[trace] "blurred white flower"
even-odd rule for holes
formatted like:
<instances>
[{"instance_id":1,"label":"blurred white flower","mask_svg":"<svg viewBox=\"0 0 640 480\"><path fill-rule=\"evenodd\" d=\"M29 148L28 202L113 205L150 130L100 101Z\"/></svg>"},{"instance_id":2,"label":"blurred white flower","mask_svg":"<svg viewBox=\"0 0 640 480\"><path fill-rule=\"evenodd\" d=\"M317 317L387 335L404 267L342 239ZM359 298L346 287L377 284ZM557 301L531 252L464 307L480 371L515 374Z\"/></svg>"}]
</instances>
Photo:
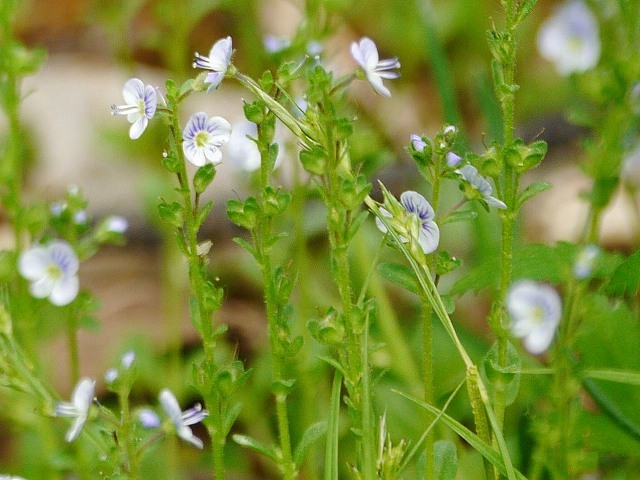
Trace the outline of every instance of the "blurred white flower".
<instances>
[{"instance_id":1,"label":"blurred white flower","mask_svg":"<svg viewBox=\"0 0 640 480\"><path fill-rule=\"evenodd\" d=\"M478 192L480 197L490 206L496 207L500 209L505 209L508 207L503 202L491 196L492 192L492 188L488 181L481 175L480 175L475 167L467 164L457 171L466 182L470 185Z\"/></svg>"},{"instance_id":2,"label":"blurred white flower","mask_svg":"<svg viewBox=\"0 0 640 480\"><path fill-rule=\"evenodd\" d=\"M55 415L63 417L69 417L75 419L71 427L68 431L65 437L66 441L70 442L76 439L87 419L90 408L93 401L96 381L88 378L83 378L77 384L72 394L71 402L61 402L56 405L55 410Z\"/></svg>"},{"instance_id":3,"label":"blurred white flower","mask_svg":"<svg viewBox=\"0 0 640 480\"><path fill-rule=\"evenodd\" d=\"M263 45L265 49L269 53L274 54L284 50L291 45L291 40L286 37L279 37L271 34L267 34L263 39Z\"/></svg>"},{"instance_id":4,"label":"blurred white flower","mask_svg":"<svg viewBox=\"0 0 640 480\"><path fill-rule=\"evenodd\" d=\"M163 409L171 421L179 437L199 448L203 448L203 442L193 434L190 425L198 423L208 416L208 412L199 404L183 412L180 408L177 400L173 393L167 389L163 389L159 395L159 400Z\"/></svg>"},{"instance_id":5,"label":"blurred white flower","mask_svg":"<svg viewBox=\"0 0 640 480\"><path fill-rule=\"evenodd\" d=\"M364 37L358 42L353 42L351 46L351 53L356 62L360 65L368 81L377 93L389 97L391 96L389 89L383 85L383 79L394 79L399 77L398 72L390 71L400 68L400 63L397 58L379 60L379 56L377 48L374 42L369 37Z\"/></svg>"},{"instance_id":6,"label":"blurred white flower","mask_svg":"<svg viewBox=\"0 0 640 480\"><path fill-rule=\"evenodd\" d=\"M0 480L25 480L23 477L15 476L0 474Z\"/></svg>"},{"instance_id":7,"label":"blurred white flower","mask_svg":"<svg viewBox=\"0 0 640 480\"><path fill-rule=\"evenodd\" d=\"M593 266L596 259L600 253L600 248L596 245L592 244L584 247L578 254L573 266L573 273L576 278L580 280L584 279L590 276L592 271Z\"/></svg>"},{"instance_id":8,"label":"blurred white flower","mask_svg":"<svg viewBox=\"0 0 640 480\"><path fill-rule=\"evenodd\" d=\"M63 306L68 304L76 298L79 290L79 282L77 274L79 267L79 260L73 249L66 241L56 240L45 246L36 245L21 254L18 261L18 269L21 275L30 282L29 288L32 295L37 298L43 298L48 297L51 303L57 306Z\"/></svg>"},{"instance_id":9,"label":"blurred white flower","mask_svg":"<svg viewBox=\"0 0 640 480\"><path fill-rule=\"evenodd\" d=\"M401 194L400 198L400 202L407 212L415 218L419 225L418 242L425 254L429 254L436 250L439 242L439 228L435 221L435 213L429 202L420 194L414 191L406 191ZM380 219L376 218L376 223L378 227L383 233L387 233L387 229ZM379 209L383 215L387 217L392 217L391 213L383 208ZM406 236L401 235L400 240L405 243L409 241Z\"/></svg>"},{"instance_id":10,"label":"blurred white flower","mask_svg":"<svg viewBox=\"0 0 640 480\"><path fill-rule=\"evenodd\" d=\"M205 82L210 84L208 91L217 88L223 79L229 67L233 50L232 43L232 38L229 36L215 42L211 49L208 57L203 56L196 52L192 67L199 68L210 71L205 78Z\"/></svg>"},{"instance_id":11,"label":"blurred white flower","mask_svg":"<svg viewBox=\"0 0 640 480\"><path fill-rule=\"evenodd\" d=\"M124 234L127 230L129 225L127 220L123 217L119 216L111 216L105 221L107 231L120 234Z\"/></svg>"},{"instance_id":12,"label":"blurred white flower","mask_svg":"<svg viewBox=\"0 0 640 480\"><path fill-rule=\"evenodd\" d=\"M554 63L559 75L566 76L575 72L584 72L594 67L598 63L601 52L601 45L599 35L599 27L596 18L584 1L580 0L571 0L560 5L551 17L544 22L537 35L537 46L542 57Z\"/></svg>"},{"instance_id":13,"label":"blurred white flower","mask_svg":"<svg viewBox=\"0 0 640 480\"><path fill-rule=\"evenodd\" d=\"M520 280L512 285L507 293L506 306L511 318L511 331L515 337L523 339L526 350L535 355L543 353L551 344L562 314L562 306L560 297L556 290L549 286L528 280Z\"/></svg>"},{"instance_id":14,"label":"blurred white flower","mask_svg":"<svg viewBox=\"0 0 640 480\"><path fill-rule=\"evenodd\" d=\"M132 124L130 130L129 135L131 139L136 139L140 137L146 128L150 119L154 116L157 105L157 93L155 88L149 85L145 86L143 82L135 77L126 82L123 91L123 95L126 105L112 105L112 115L117 115L126 116L128 121Z\"/></svg>"},{"instance_id":15,"label":"blurred white flower","mask_svg":"<svg viewBox=\"0 0 640 480\"><path fill-rule=\"evenodd\" d=\"M258 133L256 124L247 120L243 120L233 125L229 140L224 150L229 164L236 169L242 171L251 172L260 168L261 162L261 157L256 143L250 138L257 138Z\"/></svg>"},{"instance_id":16,"label":"blurred white flower","mask_svg":"<svg viewBox=\"0 0 640 480\"><path fill-rule=\"evenodd\" d=\"M231 126L228 121L223 118L218 116L209 118L204 112L197 112L191 116L183 132L183 151L188 161L197 166L200 167L209 162L215 165L221 161L222 155L220 148L228 142L231 134Z\"/></svg>"}]
</instances>

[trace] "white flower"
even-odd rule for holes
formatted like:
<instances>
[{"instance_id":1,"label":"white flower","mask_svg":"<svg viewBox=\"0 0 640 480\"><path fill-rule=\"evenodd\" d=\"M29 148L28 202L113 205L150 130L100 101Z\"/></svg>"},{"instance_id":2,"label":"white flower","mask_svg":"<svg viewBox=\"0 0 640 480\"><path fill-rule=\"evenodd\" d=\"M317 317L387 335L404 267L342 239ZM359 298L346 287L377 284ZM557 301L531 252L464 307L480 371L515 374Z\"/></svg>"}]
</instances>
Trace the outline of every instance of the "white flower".
<instances>
[{"instance_id":1,"label":"white flower","mask_svg":"<svg viewBox=\"0 0 640 480\"><path fill-rule=\"evenodd\" d=\"M183 132L183 151L188 161L199 167L203 166L207 162L217 164L221 161L222 155L220 148L228 142L231 134L231 126L228 121L219 116L208 118L205 112L198 112L191 116Z\"/></svg>"},{"instance_id":2,"label":"white flower","mask_svg":"<svg viewBox=\"0 0 640 480\"><path fill-rule=\"evenodd\" d=\"M597 245L591 244L583 248L578 254L573 266L573 273L576 278L580 280L584 279L590 276L592 271L593 266L596 259L600 255L600 250Z\"/></svg>"},{"instance_id":3,"label":"white flower","mask_svg":"<svg viewBox=\"0 0 640 480\"><path fill-rule=\"evenodd\" d=\"M205 82L210 84L208 91L216 89L223 79L229 67L233 50L231 37L229 36L215 42L210 51L208 57L195 53L195 57L192 64L194 68L199 68L210 71L205 78Z\"/></svg>"},{"instance_id":4,"label":"white flower","mask_svg":"<svg viewBox=\"0 0 640 480\"><path fill-rule=\"evenodd\" d=\"M55 410L55 415L63 417L70 417L75 419L71 427L68 431L65 437L66 441L70 442L76 439L82 427L87 419L90 408L94 398L95 381L88 378L84 378L79 381L74 390L71 398L71 402L61 402L56 405Z\"/></svg>"},{"instance_id":5,"label":"white flower","mask_svg":"<svg viewBox=\"0 0 640 480\"><path fill-rule=\"evenodd\" d=\"M389 89L384 86L382 79L394 79L399 77L398 73L391 70L400 68L400 63L397 58L379 60L379 56L377 48L374 42L367 37L363 37L359 42L353 42L351 46L351 53L356 62L360 65L368 81L377 93L389 97L391 96Z\"/></svg>"},{"instance_id":6,"label":"white flower","mask_svg":"<svg viewBox=\"0 0 640 480\"><path fill-rule=\"evenodd\" d=\"M0 474L0 480L25 480L23 477L15 476Z\"/></svg>"},{"instance_id":7,"label":"white flower","mask_svg":"<svg viewBox=\"0 0 640 480\"><path fill-rule=\"evenodd\" d=\"M525 348L532 354L541 354L548 348L552 341L562 313L561 299L556 290L546 285L527 280L522 280L513 284L507 294L506 303L507 309L511 317L511 330L514 336L523 339Z\"/></svg>"},{"instance_id":8,"label":"white flower","mask_svg":"<svg viewBox=\"0 0 640 480\"><path fill-rule=\"evenodd\" d=\"M208 414L207 410L202 409L200 404L182 412L176 398L172 392L167 389L163 389L159 395L160 404L171 421L179 437L199 448L203 448L203 442L197 437L193 433L189 426L201 422Z\"/></svg>"},{"instance_id":9,"label":"white flower","mask_svg":"<svg viewBox=\"0 0 640 480\"><path fill-rule=\"evenodd\" d=\"M112 104L112 115L126 115L128 121L132 124L130 130L129 135L131 139L136 139L140 137L146 128L150 119L154 116L157 105L157 93L155 88L149 85L145 86L143 82L135 77L126 82L123 91L123 96L126 104L118 106Z\"/></svg>"},{"instance_id":10,"label":"white flower","mask_svg":"<svg viewBox=\"0 0 640 480\"><path fill-rule=\"evenodd\" d=\"M597 64L600 57L601 47L597 20L583 0L573 0L563 4L555 11L553 15L544 22L537 35L537 46L542 57L554 63L559 75L566 76L574 72L583 72L592 68Z\"/></svg>"},{"instance_id":11,"label":"white flower","mask_svg":"<svg viewBox=\"0 0 640 480\"><path fill-rule=\"evenodd\" d=\"M471 185L480 195L485 202L490 206L496 207L500 209L505 209L508 207L503 202L491 196L492 192L492 188L488 181L481 175L480 175L475 167L467 164L457 171L467 183Z\"/></svg>"},{"instance_id":12,"label":"white flower","mask_svg":"<svg viewBox=\"0 0 640 480\"><path fill-rule=\"evenodd\" d=\"M56 240L45 246L35 245L20 255L18 262L18 269L21 275L30 282L29 288L32 295L37 298L43 298L48 297L52 304L60 307L68 304L75 299L79 290L79 282L77 274L79 267L79 261L75 252L69 244L61 240Z\"/></svg>"},{"instance_id":13,"label":"white flower","mask_svg":"<svg viewBox=\"0 0 640 480\"><path fill-rule=\"evenodd\" d=\"M406 191L400 195L400 202L407 212L417 220L420 228L418 235L418 242L426 255L436 250L439 242L439 228L434 220L435 216L435 212L429 202L421 195L414 191ZM376 218L376 223L379 229L386 234L387 229L380 219ZM392 217L392 214L381 207L380 212L387 217ZM404 243L408 242L408 237L401 235L400 240Z\"/></svg>"},{"instance_id":14,"label":"white flower","mask_svg":"<svg viewBox=\"0 0 640 480\"><path fill-rule=\"evenodd\" d=\"M280 37L270 34L263 37L263 45L265 49L268 53L274 54L282 51L290 47L291 43L290 39L286 37Z\"/></svg>"}]
</instances>

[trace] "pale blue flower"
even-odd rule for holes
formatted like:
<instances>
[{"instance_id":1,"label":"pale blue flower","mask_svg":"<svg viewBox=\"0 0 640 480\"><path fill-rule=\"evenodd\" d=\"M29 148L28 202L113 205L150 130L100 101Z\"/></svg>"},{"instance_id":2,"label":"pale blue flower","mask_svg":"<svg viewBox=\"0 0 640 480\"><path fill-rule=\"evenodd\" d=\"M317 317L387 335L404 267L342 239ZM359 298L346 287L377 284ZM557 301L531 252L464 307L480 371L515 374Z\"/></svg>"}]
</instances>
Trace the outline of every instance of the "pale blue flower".
<instances>
[{"instance_id":1,"label":"pale blue flower","mask_svg":"<svg viewBox=\"0 0 640 480\"><path fill-rule=\"evenodd\" d=\"M36 245L21 254L18 261L18 269L21 275L30 282L29 289L32 295L37 298L48 298L51 303L57 306L63 306L68 304L76 298L79 290L79 282L77 274L79 267L79 260L73 249L66 241L56 240L44 246Z\"/></svg>"},{"instance_id":2,"label":"pale blue flower","mask_svg":"<svg viewBox=\"0 0 640 480\"><path fill-rule=\"evenodd\" d=\"M463 159L458 155L451 151L446 154L446 162L448 167L453 168L457 167Z\"/></svg>"},{"instance_id":3,"label":"pale blue flower","mask_svg":"<svg viewBox=\"0 0 640 480\"><path fill-rule=\"evenodd\" d=\"M93 401L96 382L88 378L83 378L77 384L72 394L71 402L60 402L55 406L55 416L75 418L71 427L67 432L65 438L68 443L76 439L87 419L90 408Z\"/></svg>"},{"instance_id":4,"label":"pale blue flower","mask_svg":"<svg viewBox=\"0 0 640 480\"><path fill-rule=\"evenodd\" d=\"M583 0L572 0L559 6L552 16L543 23L537 35L537 46L542 57L554 63L559 74L565 76L575 72L583 72L595 67L600 58L601 48L597 19Z\"/></svg>"},{"instance_id":5,"label":"pale blue flower","mask_svg":"<svg viewBox=\"0 0 640 480\"><path fill-rule=\"evenodd\" d=\"M439 243L439 228L435 221L435 213L429 202L420 194L414 191L406 191L400 195L400 202L408 214L416 219L419 225L418 242L425 254L429 254L436 250ZM378 227L383 233L387 233L387 229L380 219L376 218L376 223ZM385 217L392 217L392 214L382 207L380 211ZM404 243L409 241L406 235L400 235L400 240Z\"/></svg>"},{"instance_id":6,"label":"pale blue flower","mask_svg":"<svg viewBox=\"0 0 640 480\"><path fill-rule=\"evenodd\" d=\"M528 280L522 280L513 284L507 293L506 304L511 320L510 328L515 337L523 339L526 350L535 355L543 353L551 344L562 315L562 305L560 297L556 290L549 286Z\"/></svg>"},{"instance_id":7,"label":"pale blue flower","mask_svg":"<svg viewBox=\"0 0 640 480\"><path fill-rule=\"evenodd\" d=\"M457 171L465 181L469 184L478 192L480 197L490 206L496 207L500 209L505 209L508 207L503 202L491 196L493 191L491 186L487 180L480 174L474 166L467 164Z\"/></svg>"},{"instance_id":8,"label":"pale blue flower","mask_svg":"<svg viewBox=\"0 0 640 480\"><path fill-rule=\"evenodd\" d=\"M269 53L274 54L283 51L291 45L291 40L286 37L280 37L270 34L263 37L263 43L265 50Z\"/></svg>"},{"instance_id":9,"label":"pale blue flower","mask_svg":"<svg viewBox=\"0 0 640 480\"><path fill-rule=\"evenodd\" d=\"M208 118L205 112L198 112L191 116L183 132L183 141L182 145L184 154L188 161L197 166L200 167L209 162L215 165L221 161L222 155L220 148L228 142L231 134L231 126L228 121L219 116Z\"/></svg>"},{"instance_id":10,"label":"pale blue flower","mask_svg":"<svg viewBox=\"0 0 640 480\"><path fill-rule=\"evenodd\" d=\"M580 280L588 278L591 275L594 263L600 253L600 248L596 245L592 244L584 247L578 254L573 266L573 273L576 278Z\"/></svg>"},{"instance_id":11,"label":"pale blue flower","mask_svg":"<svg viewBox=\"0 0 640 480\"><path fill-rule=\"evenodd\" d=\"M230 165L240 171L251 172L259 169L261 165L261 155L257 145L253 139L258 137L257 127L256 124L247 120L244 120L234 124L232 130L229 141L224 149L225 155Z\"/></svg>"},{"instance_id":12,"label":"pale blue flower","mask_svg":"<svg viewBox=\"0 0 640 480\"><path fill-rule=\"evenodd\" d=\"M160 404L175 428L177 435L184 440L192 444L198 448L203 448L203 441L196 437L189 426L200 422L210 414L199 404L183 412L181 410L177 400L173 393L167 389L163 389L159 395Z\"/></svg>"},{"instance_id":13,"label":"pale blue flower","mask_svg":"<svg viewBox=\"0 0 640 480\"><path fill-rule=\"evenodd\" d=\"M383 85L383 79L394 79L399 77L399 73L391 71L400 68L400 61L396 58L379 60L379 54L375 44L369 37L364 37L358 42L353 42L351 46L351 53L353 57L362 69L368 81L376 92L387 97L391 96L389 89Z\"/></svg>"},{"instance_id":14,"label":"pale blue flower","mask_svg":"<svg viewBox=\"0 0 640 480\"><path fill-rule=\"evenodd\" d=\"M423 153L424 149L427 145L425 141L422 138L422 137L416 134L411 134L410 137L411 144L414 150L420 153Z\"/></svg>"},{"instance_id":15,"label":"pale blue flower","mask_svg":"<svg viewBox=\"0 0 640 480\"><path fill-rule=\"evenodd\" d=\"M210 91L217 88L223 79L230 65L233 49L232 42L232 38L229 36L215 42L210 51L208 57L195 52L195 57L192 64L194 68L199 68L210 71L205 78L205 82L210 84L207 91Z\"/></svg>"},{"instance_id":16,"label":"pale blue flower","mask_svg":"<svg viewBox=\"0 0 640 480\"><path fill-rule=\"evenodd\" d=\"M123 95L126 105L112 105L112 115L119 115L126 116L128 121L132 124L129 133L130 139L136 139L140 137L146 128L150 119L154 117L157 106L157 92L155 88L149 85L145 86L143 82L135 77L126 82L123 91Z\"/></svg>"},{"instance_id":17,"label":"pale blue flower","mask_svg":"<svg viewBox=\"0 0 640 480\"><path fill-rule=\"evenodd\" d=\"M149 429L157 428L160 426L161 422L160 418L155 411L148 408L143 408L138 411L137 416L138 420L143 427Z\"/></svg>"},{"instance_id":18,"label":"pale blue flower","mask_svg":"<svg viewBox=\"0 0 640 480\"><path fill-rule=\"evenodd\" d=\"M128 230L129 224L126 218L120 216L114 215L106 219L105 223L106 231L114 233L123 234Z\"/></svg>"}]
</instances>

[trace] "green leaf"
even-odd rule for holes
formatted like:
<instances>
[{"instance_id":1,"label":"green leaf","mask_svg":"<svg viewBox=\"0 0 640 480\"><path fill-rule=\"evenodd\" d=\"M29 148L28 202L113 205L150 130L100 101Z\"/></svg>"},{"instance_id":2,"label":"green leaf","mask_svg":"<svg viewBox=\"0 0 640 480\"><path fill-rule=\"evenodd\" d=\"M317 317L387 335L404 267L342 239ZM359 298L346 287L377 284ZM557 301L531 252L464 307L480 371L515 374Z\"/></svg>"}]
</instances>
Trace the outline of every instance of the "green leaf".
<instances>
[{"instance_id":1,"label":"green leaf","mask_svg":"<svg viewBox=\"0 0 640 480\"><path fill-rule=\"evenodd\" d=\"M515 23L516 25L524 20L530 13L533 9L537 2L537 0L525 0L519 7L517 14Z\"/></svg>"},{"instance_id":2,"label":"green leaf","mask_svg":"<svg viewBox=\"0 0 640 480\"><path fill-rule=\"evenodd\" d=\"M463 221L469 221L475 219L478 215L477 211L468 210L463 211L459 211L455 212L448 216L442 221L441 225Z\"/></svg>"},{"instance_id":3,"label":"green leaf","mask_svg":"<svg viewBox=\"0 0 640 480\"><path fill-rule=\"evenodd\" d=\"M225 437L227 436L240 413L242 409L243 405L241 403L237 403L229 408L225 410L224 415L222 419L222 436Z\"/></svg>"},{"instance_id":4,"label":"green leaf","mask_svg":"<svg viewBox=\"0 0 640 480\"><path fill-rule=\"evenodd\" d=\"M362 225L368 217L369 211L363 210L356 215L351 222L349 229L347 233L347 241L351 240L356 234Z\"/></svg>"},{"instance_id":5,"label":"green leaf","mask_svg":"<svg viewBox=\"0 0 640 480\"><path fill-rule=\"evenodd\" d=\"M630 385L640 386L640 372L624 370L615 370L609 369L605 370L593 369L589 369L582 372L583 376L589 378L603 380L612 382L623 383Z\"/></svg>"},{"instance_id":6,"label":"green leaf","mask_svg":"<svg viewBox=\"0 0 640 480\"><path fill-rule=\"evenodd\" d=\"M250 449L256 452L269 458L278 464L280 463L278 454L276 450L273 446L269 447L252 438L248 436L238 434L234 434L232 438L236 443L242 446Z\"/></svg>"},{"instance_id":7,"label":"green leaf","mask_svg":"<svg viewBox=\"0 0 640 480\"><path fill-rule=\"evenodd\" d=\"M434 444L435 468L436 480L455 480L457 469L457 453L455 445L451 441L442 440L444 441L439 441Z\"/></svg>"},{"instance_id":8,"label":"green leaf","mask_svg":"<svg viewBox=\"0 0 640 480\"><path fill-rule=\"evenodd\" d=\"M193 184L195 192L199 194L203 193L213 180L216 174L216 169L215 165L211 163L208 163L198 169L194 176L193 180Z\"/></svg>"},{"instance_id":9,"label":"green leaf","mask_svg":"<svg viewBox=\"0 0 640 480\"><path fill-rule=\"evenodd\" d=\"M638 250L617 267L614 271L608 284L605 289L606 292L613 295L622 296L627 295L632 296L636 294L640 285L640 250Z\"/></svg>"},{"instance_id":10,"label":"green leaf","mask_svg":"<svg viewBox=\"0 0 640 480\"><path fill-rule=\"evenodd\" d=\"M327 421L322 421L313 424L306 429L298 445L296 446L294 454L294 461L296 465L301 465L304 458L310 447L327 432Z\"/></svg>"},{"instance_id":11,"label":"green leaf","mask_svg":"<svg viewBox=\"0 0 640 480\"><path fill-rule=\"evenodd\" d=\"M338 451L340 430L339 426L340 412L340 402L342 383L342 374L338 368L335 372L332 388L329 416L329 422L327 430L327 435L325 451L325 459L324 464L325 468L324 475L324 480L338 480L339 476L339 460Z\"/></svg>"},{"instance_id":12,"label":"green leaf","mask_svg":"<svg viewBox=\"0 0 640 480\"><path fill-rule=\"evenodd\" d=\"M213 200L210 200L202 206L202 207L198 213L196 221L196 228L199 229L206 219L210 213L214 205Z\"/></svg>"},{"instance_id":13,"label":"green leaf","mask_svg":"<svg viewBox=\"0 0 640 480\"><path fill-rule=\"evenodd\" d=\"M511 405L515 400L519 391L522 365L522 362L517 350L511 343L507 343L506 360L505 365L500 364L498 356L498 344L494 343L487 353L482 363L480 372L485 382L488 391L493 400L499 390L505 391L504 396L505 406Z\"/></svg>"},{"instance_id":14,"label":"green leaf","mask_svg":"<svg viewBox=\"0 0 640 480\"><path fill-rule=\"evenodd\" d=\"M418 283L411 268L406 265L386 262L378 264L377 268L382 277L389 281L398 285L415 294L419 294L420 290Z\"/></svg>"},{"instance_id":15,"label":"green leaf","mask_svg":"<svg viewBox=\"0 0 640 480\"><path fill-rule=\"evenodd\" d=\"M456 420L437 408L419 399L402 392L396 391L398 394L424 408L433 414L438 415L443 422L493 465L503 474L507 475L507 470L503 461L502 455L489 444ZM526 480L526 476L514 469L514 478L521 480Z\"/></svg>"},{"instance_id":16,"label":"green leaf","mask_svg":"<svg viewBox=\"0 0 640 480\"><path fill-rule=\"evenodd\" d=\"M520 195L517 201L517 205L519 206L534 196L547 190L553 186L550 183L542 181L540 182L536 182L527 186L523 192Z\"/></svg>"}]
</instances>

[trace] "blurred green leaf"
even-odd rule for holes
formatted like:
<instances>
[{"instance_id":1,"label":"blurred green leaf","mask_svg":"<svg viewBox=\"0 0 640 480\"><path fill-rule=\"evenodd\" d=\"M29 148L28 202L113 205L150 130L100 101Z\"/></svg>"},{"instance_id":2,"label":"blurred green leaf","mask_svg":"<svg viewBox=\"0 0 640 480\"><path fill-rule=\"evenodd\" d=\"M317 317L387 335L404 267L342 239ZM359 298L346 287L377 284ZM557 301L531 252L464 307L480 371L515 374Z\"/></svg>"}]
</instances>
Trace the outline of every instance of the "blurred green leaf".
<instances>
[{"instance_id":1,"label":"blurred green leaf","mask_svg":"<svg viewBox=\"0 0 640 480\"><path fill-rule=\"evenodd\" d=\"M327 432L327 421L322 421L313 424L306 429L299 444L296 446L294 454L294 460L296 465L301 465L309 448Z\"/></svg>"},{"instance_id":2,"label":"blurred green leaf","mask_svg":"<svg viewBox=\"0 0 640 480\"><path fill-rule=\"evenodd\" d=\"M621 296L628 295L632 296L636 294L640 285L640 250L638 250L617 267L613 273L609 282L605 289L606 292L613 295Z\"/></svg>"},{"instance_id":3,"label":"blurred green leaf","mask_svg":"<svg viewBox=\"0 0 640 480\"><path fill-rule=\"evenodd\" d=\"M396 284L417 295L419 294L420 290L418 283L411 268L406 265L394 263L385 262L378 264L377 268L382 277L391 282Z\"/></svg>"},{"instance_id":4,"label":"blurred green leaf","mask_svg":"<svg viewBox=\"0 0 640 480\"><path fill-rule=\"evenodd\" d=\"M456 446L450 441L443 440L437 442L434 444L435 468L436 480L455 480L458 464Z\"/></svg>"}]
</instances>

